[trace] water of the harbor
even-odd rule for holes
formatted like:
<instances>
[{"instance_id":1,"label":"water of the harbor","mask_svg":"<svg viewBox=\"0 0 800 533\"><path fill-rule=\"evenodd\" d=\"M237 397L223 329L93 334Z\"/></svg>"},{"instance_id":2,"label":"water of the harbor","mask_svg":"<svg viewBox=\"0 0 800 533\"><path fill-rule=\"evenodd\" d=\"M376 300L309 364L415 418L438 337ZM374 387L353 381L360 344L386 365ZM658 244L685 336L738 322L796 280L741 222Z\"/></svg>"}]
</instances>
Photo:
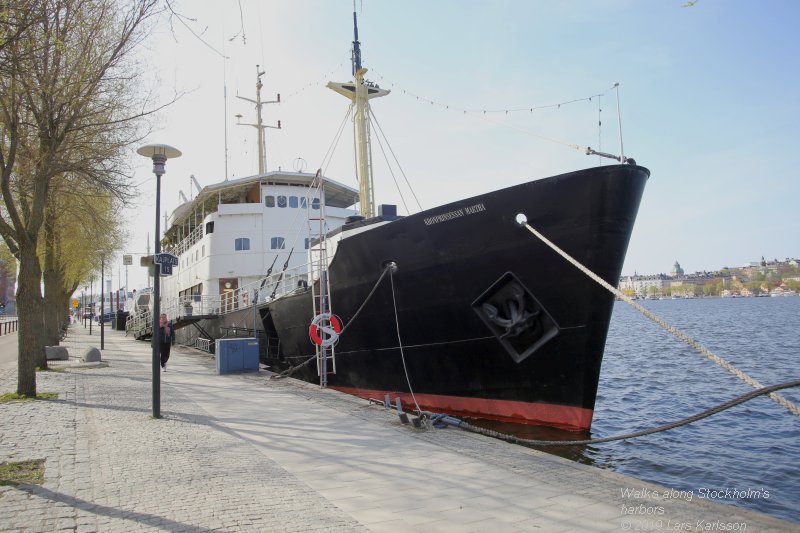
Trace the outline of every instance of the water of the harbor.
<instances>
[{"instance_id":1,"label":"water of the harbor","mask_svg":"<svg viewBox=\"0 0 800 533\"><path fill-rule=\"evenodd\" d=\"M695 498L712 495L733 497L713 499L800 523L800 419L764 395L706 419L662 433L613 443L542 450L680 490L691 491ZM604 357L591 436L548 429L515 430L514 434L532 439L597 438L628 433L679 420L753 390L743 382L676 339L623 302L616 302ZM643 305L692 338L766 386L800 379L800 297L770 297L762 298L721 298L641 301ZM800 387L778 392L793 402L800 405Z\"/></svg>"}]
</instances>

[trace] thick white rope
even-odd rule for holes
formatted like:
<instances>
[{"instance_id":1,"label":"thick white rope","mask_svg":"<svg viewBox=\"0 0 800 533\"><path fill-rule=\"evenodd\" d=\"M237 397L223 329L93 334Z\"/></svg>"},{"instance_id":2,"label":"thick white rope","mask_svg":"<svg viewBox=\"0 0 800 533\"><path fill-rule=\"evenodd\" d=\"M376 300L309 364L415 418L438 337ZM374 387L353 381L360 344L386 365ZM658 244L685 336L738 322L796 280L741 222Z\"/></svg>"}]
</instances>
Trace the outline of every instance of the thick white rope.
<instances>
[{"instance_id":1,"label":"thick white rope","mask_svg":"<svg viewBox=\"0 0 800 533\"><path fill-rule=\"evenodd\" d=\"M568 254L527 223L519 220L517 221L526 228L535 236L561 256L592 279L611 292L621 300L628 304L680 340L698 351L707 358L743 381L755 389L760 389L766 387L755 379L738 369L697 342L667 323L659 317L633 300L615 287L605 281ZM800 407L777 393L769 393L770 398L797 416L800 416Z\"/></svg>"}]
</instances>

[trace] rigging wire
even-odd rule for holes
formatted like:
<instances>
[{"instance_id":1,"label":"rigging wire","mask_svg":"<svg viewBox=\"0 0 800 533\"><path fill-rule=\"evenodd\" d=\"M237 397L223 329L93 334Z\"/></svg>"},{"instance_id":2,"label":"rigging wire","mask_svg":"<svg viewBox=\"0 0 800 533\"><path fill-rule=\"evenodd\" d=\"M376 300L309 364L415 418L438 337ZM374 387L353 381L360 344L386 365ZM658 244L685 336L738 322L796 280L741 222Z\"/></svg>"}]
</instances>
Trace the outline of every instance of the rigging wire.
<instances>
[{"instance_id":1,"label":"rigging wire","mask_svg":"<svg viewBox=\"0 0 800 533\"><path fill-rule=\"evenodd\" d=\"M335 151L341 138L347 120L351 115L355 106L351 102L334 137L334 138L326 153L320 166L323 170L323 175L326 173L327 169L331 162Z\"/></svg>"},{"instance_id":2,"label":"rigging wire","mask_svg":"<svg viewBox=\"0 0 800 533\"><path fill-rule=\"evenodd\" d=\"M380 136L376 136L376 139L383 155L385 160L387 161L387 167L389 171L397 190L404 207L405 207L407 213L411 214L401 189L397 180L394 172L389 162L388 158L381 141Z\"/></svg>"},{"instance_id":3,"label":"rigging wire","mask_svg":"<svg viewBox=\"0 0 800 533\"><path fill-rule=\"evenodd\" d=\"M380 134L386 141L388 147L400 171L404 178L406 183L414 198L420 211L424 210L423 209L414 190L400 164L399 161L392 148L375 115L370 106L369 110L372 118ZM406 208L409 213L411 212ZM388 165L388 158L387 163Z\"/></svg>"},{"instance_id":4,"label":"rigging wire","mask_svg":"<svg viewBox=\"0 0 800 533\"><path fill-rule=\"evenodd\" d=\"M227 40L230 42L234 41L241 33L242 39L244 45L247 44L246 40L246 36L244 30L243 17L243 13L241 4L241 0L238 0L238 5L240 16L240 27L236 34ZM260 16L259 19L260 21Z\"/></svg>"},{"instance_id":5,"label":"rigging wire","mask_svg":"<svg viewBox=\"0 0 800 533\"><path fill-rule=\"evenodd\" d=\"M321 186L324 175L330 163L329 157L332 159L335 150L343 133L348 118L353 107L351 103L341 122L327 151L319 168L323 169L319 181L313 180L311 185L306 188L306 192L304 198L305 210L311 209L312 202L315 195L315 191ZM298 209L290 227L297 228L291 241L291 248L299 246L299 239L302 233L301 229L302 225L299 222L299 218L304 209ZM310 222L306 219L306 227L309 233L311 232ZM327 231L327 221L325 221Z\"/></svg>"}]
</instances>

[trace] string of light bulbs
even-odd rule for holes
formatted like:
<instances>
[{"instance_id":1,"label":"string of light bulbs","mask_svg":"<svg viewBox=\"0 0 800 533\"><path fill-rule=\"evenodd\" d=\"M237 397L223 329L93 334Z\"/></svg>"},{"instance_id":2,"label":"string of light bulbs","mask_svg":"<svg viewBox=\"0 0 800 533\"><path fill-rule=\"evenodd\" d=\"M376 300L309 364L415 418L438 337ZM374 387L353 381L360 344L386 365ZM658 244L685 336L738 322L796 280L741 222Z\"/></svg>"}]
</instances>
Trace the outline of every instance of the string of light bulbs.
<instances>
[{"instance_id":1,"label":"string of light bulbs","mask_svg":"<svg viewBox=\"0 0 800 533\"><path fill-rule=\"evenodd\" d=\"M475 109L466 109L437 101L415 93L390 81L381 74L373 69L370 71L375 74L379 79L388 83L390 87L398 89L404 94L408 95L415 98L420 101L449 110L456 111L466 114L505 114L523 112L533 113L534 111L546 109L559 109L564 106L581 102L590 102L595 98L599 98L606 95L610 91L616 88L616 84L601 92L586 97L574 99L552 104L530 106L517 108L512 108L490 109L485 108Z\"/></svg>"}]
</instances>

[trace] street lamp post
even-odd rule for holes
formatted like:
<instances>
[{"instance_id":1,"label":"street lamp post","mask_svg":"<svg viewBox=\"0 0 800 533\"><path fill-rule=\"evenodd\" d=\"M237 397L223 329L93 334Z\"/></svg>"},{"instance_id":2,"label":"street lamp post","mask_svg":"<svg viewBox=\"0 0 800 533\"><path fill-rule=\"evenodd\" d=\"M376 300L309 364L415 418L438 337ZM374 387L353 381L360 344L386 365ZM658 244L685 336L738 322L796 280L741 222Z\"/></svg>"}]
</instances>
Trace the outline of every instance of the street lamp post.
<instances>
[{"instance_id":1,"label":"street lamp post","mask_svg":"<svg viewBox=\"0 0 800 533\"><path fill-rule=\"evenodd\" d=\"M93 300L94 296L93 297L94 289L94 274L91 279L91 289L90 296L92 311L90 314L89 321L89 334L92 335L92 322L94 314L94 304Z\"/></svg>"},{"instance_id":2,"label":"street lamp post","mask_svg":"<svg viewBox=\"0 0 800 533\"><path fill-rule=\"evenodd\" d=\"M160 265L155 263L154 268L153 299L152 354L152 416L160 419L160 370L159 337L158 339L160 308ZM151 144L140 147L137 151L138 154L152 159L153 163L153 172L156 176L155 236L155 256L160 255L160 221L159 217L160 207L160 183L161 177L165 172L165 164L168 159L178 158L182 155L178 149L162 144Z\"/></svg>"},{"instance_id":3,"label":"street lamp post","mask_svg":"<svg viewBox=\"0 0 800 533\"><path fill-rule=\"evenodd\" d=\"M105 288L104 271L104 255L101 254L101 306L100 323L101 345L100 349L103 350L104 348L104 316L105 312L104 301L105 293L104 286Z\"/></svg>"}]
</instances>

